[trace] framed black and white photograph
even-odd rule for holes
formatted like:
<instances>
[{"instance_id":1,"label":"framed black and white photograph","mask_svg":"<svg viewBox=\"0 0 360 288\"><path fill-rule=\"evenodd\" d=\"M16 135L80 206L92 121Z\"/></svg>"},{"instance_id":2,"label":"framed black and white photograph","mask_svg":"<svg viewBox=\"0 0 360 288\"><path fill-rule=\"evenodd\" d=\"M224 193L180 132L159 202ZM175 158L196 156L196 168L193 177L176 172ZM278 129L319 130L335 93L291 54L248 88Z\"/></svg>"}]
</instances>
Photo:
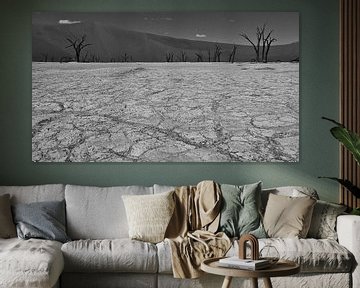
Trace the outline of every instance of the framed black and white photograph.
<instances>
[{"instance_id":1,"label":"framed black and white photograph","mask_svg":"<svg viewBox=\"0 0 360 288\"><path fill-rule=\"evenodd\" d=\"M34 12L32 16L32 161L37 162L299 162L299 14L295 12L230 12L216 11L178 12L163 12L74 13L66 12Z\"/></svg>"}]
</instances>

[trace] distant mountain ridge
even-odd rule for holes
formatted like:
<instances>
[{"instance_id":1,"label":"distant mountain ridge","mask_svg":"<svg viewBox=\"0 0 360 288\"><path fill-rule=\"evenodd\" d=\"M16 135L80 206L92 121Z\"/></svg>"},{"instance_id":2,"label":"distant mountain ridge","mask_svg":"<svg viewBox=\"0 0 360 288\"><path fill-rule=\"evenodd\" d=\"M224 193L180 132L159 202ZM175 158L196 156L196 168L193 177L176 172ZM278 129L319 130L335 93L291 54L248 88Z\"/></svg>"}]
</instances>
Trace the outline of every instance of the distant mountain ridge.
<instances>
[{"instance_id":1,"label":"distant mountain ridge","mask_svg":"<svg viewBox=\"0 0 360 288\"><path fill-rule=\"evenodd\" d=\"M175 38L166 36L128 30L124 30L119 27L105 24L99 22L83 23L69 25L56 23L51 25L47 24L33 24L32 29L32 61L74 61L75 55L73 48L66 48L70 43L65 39L68 37L80 37L86 34L86 41L83 43L92 43L83 50L80 57L82 61L99 62L119 62L123 61L140 62L163 62L172 60L175 61L186 61L195 62L200 60L205 61L213 61L216 47L216 45L221 48L220 61L228 62L234 44L209 42ZM298 61L299 57L299 42L283 45L271 45L268 61ZM256 58L254 50L252 46L242 45L237 45L234 62L242 62L251 61Z\"/></svg>"}]
</instances>

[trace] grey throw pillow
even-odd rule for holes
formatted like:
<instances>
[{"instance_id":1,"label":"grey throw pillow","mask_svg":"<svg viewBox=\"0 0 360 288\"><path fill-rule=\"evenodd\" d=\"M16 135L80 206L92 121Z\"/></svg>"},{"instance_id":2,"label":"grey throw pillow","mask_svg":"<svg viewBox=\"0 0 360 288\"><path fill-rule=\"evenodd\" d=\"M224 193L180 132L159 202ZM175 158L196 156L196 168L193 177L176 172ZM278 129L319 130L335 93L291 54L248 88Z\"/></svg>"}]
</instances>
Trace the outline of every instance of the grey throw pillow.
<instances>
[{"instance_id":1,"label":"grey throw pillow","mask_svg":"<svg viewBox=\"0 0 360 288\"><path fill-rule=\"evenodd\" d=\"M261 182L240 186L224 184L221 185L222 198L222 207L220 217L219 231L225 232L230 237L240 237L241 235L250 233L259 238L265 238L266 234L262 224L260 213L260 204Z\"/></svg>"},{"instance_id":2,"label":"grey throw pillow","mask_svg":"<svg viewBox=\"0 0 360 288\"><path fill-rule=\"evenodd\" d=\"M337 217L345 212L347 208L346 206L333 203L326 202L324 201L318 200L314 207L310 228L308 234L308 238L323 239L328 239L337 240L336 221Z\"/></svg>"},{"instance_id":3,"label":"grey throw pillow","mask_svg":"<svg viewBox=\"0 0 360 288\"><path fill-rule=\"evenodd\" d=\"M24 239L36 238L59 241L64 243L71 240L66 234L65 221L65 201L48 201L46 202L37 202L26 204L17 204L13 206L13 214L17 229L18 237Z\"/></svg>"}]
</instances>

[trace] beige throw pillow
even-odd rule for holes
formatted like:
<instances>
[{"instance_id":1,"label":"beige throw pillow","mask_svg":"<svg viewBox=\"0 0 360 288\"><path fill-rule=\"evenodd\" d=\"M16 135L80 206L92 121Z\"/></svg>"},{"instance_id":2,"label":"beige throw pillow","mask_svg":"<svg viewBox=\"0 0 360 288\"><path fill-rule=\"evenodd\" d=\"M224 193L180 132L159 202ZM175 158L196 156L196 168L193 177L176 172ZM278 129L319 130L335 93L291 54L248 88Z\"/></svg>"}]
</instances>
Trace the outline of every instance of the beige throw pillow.
<instances>
[{"instance_id":1,"label":"beige throw pillow","mask_svg":"<svg viewBox=\"0 0 360 288\"><path fill-rule=\"evenodd\" d=\"M173 196L173 191L164 193L151 195L126 195L122 196L126 212L129 229L129 238L154 243L161 242L164 238L165 233L169 222L172 216L174 210L175 204Z\"/></svg>"},{"instance_id":2,"label":"beige throw pillow","mask_svg":"<svg viewBox=\"0 0 360 288\"><path fill-rule=\"evenodd\" d=\"M310 197L292 197L270 194L266 208L263 221L264 227L269 237L290 238L297 237L302 238L306 238L310 225L313 210L316 200Z\"/></svg>"},{"instance_id":3,"label":"beige throw pillow","mask_svg":"<svg viewBox=\"0 0 360 288\"><path fill-rule=\"evenodd\" d=\"M5 195L0 196L0 238L12 238L17 236L16 231L15 224L14 224L12 215L11 210L10 198L9 194L5 194Z\"/></svg>"}]
</instances>

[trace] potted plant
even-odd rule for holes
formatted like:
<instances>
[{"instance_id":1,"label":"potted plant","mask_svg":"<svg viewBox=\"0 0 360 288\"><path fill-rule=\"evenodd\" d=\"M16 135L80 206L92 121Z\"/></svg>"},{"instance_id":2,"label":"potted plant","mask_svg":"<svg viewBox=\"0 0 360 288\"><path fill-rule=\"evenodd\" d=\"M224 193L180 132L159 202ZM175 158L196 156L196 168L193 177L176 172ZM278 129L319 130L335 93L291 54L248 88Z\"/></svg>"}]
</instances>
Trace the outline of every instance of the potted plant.
<instances>
[{"instance_id":1,"label":"potted plant","mask_svg":"<svg viewBox=\"0 0 360 288\"><path fill-rule=\"evenodd\" d=\"M350 151L358 165L360 165L360 136L354 132L349 130L342 124L330 118L323 117L321 118L336 124L336 126L330 129L330 131L334 138L335 138L343 144L346 149ZM360 188L355 185L347 179L342 179L334 177L319 177L322 178L327 178L338 182L353 194L356 198L360 198ZM352 214L360 215L360 206L352 210Z\"/></svg>"}]
</instances>

